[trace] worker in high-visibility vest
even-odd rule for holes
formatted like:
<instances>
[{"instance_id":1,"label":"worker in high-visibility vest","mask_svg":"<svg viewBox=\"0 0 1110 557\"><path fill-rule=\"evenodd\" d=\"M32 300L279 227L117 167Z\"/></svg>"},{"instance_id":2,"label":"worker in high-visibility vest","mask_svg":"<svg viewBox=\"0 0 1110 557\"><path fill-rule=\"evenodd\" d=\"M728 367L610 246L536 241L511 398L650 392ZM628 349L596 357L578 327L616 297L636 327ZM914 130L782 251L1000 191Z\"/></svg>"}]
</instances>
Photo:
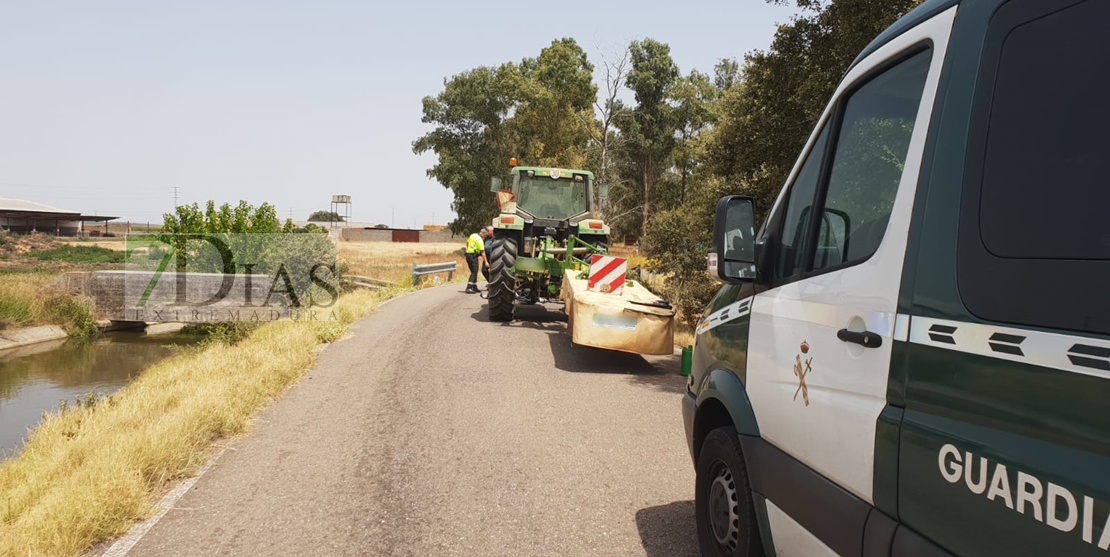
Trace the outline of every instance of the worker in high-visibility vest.
<instances>
[{"instance_id":1,"label":"worker in high-visibility vest","mask_svg":"<svg viewBox=\"0 0 1110 557\"><path fill-rule=\"evenodd\" d=\"M486 233L484 240L484 245L485 263L481 269L481 274L488 284L490 278L490 270L489 265L492 254L492 243L494 236L494 226L486 226L484 229Z\"/></svg>"},{"instance_id":2,"label":"worker in high-visibility vest","mask_svg":"<svg viewBox=\"0 0 1110 557\"><path fill-rule=\"evenodd\" d=\"M466 247L466 259L470 274L465 293L478 293L477 282L479 271L484 265L488 265L488 260L485 253L484 242L487 235L487 229L483 228L482 230L469 236Z\"/></svg>"}]
</instances>

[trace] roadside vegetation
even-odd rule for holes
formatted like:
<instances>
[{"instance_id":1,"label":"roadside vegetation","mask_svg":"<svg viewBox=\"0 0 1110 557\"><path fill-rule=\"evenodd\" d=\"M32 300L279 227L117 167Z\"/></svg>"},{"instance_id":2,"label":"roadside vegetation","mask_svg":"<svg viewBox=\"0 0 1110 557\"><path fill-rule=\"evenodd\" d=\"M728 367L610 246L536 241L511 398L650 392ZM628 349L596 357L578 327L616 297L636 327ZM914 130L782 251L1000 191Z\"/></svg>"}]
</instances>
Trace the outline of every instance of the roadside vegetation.
<instances>
[{"instance_id":1,"label":"roadside vegetation","mask_svg":"<svg viewBox=\"0 0 1110 557\"><path fill-rule=\"evenodd\" d=\"M116 394L51 413L30 436L20 454L0 465L0 555L79 555L95 543L122 535L136 522L150 515L158 498L174 482L192 475L211 457L217 443L249 430L251 418L312 366L322 345L341 339L352 322L372 311L379 302L405 290L391 289L376 292L360 291L342 296L336 307L336 321L308 322L283 321L268 323L246 330L227 327L221 340L206 343L156 364Z\"/></svg>"},{"instance_id":2,"label":"roadside vegetation","mask_svg":"<svg viewBox=\"0 0 1110 557\"><path fill-rule=\"evenodd\" d=\"M90 337L97 333L95 310L92 300L50 288L63 272L122 268L123 252L92 245L70 245L45 234L20 235L0 234L0 330L41 325L58 325L65 329L71 337Z\"/></svg>"},{"instance_id":3,"label":"roadside vegetation","mask_svg":"<svg viewBox=\"0 0 1110 557\"><path fill-rule=\"evenodd\" d=\"M711 246L712 213L722 195L741 194L755 197L758 217L770 207L840 78L857 54L886 27L918 5L921 0L767 0L796 7L796 16L778 27L769 48L744 54L724 52L713 68L681 69L673 59L670 46L651 38L634 39L622 51L589 56L571 37L555 40L535 57L470 69L447 78L441 93L423 98L423 122L435 128L413 142L414 153L434 152L438 161L427 173L453 192L458 218L449 225L453 231L470 233L494 217L497 205L489 190L490 178L505 175L510 156L522 165L588 169L611 190L601 216L612 226L614 239L636 234L649 268L665 277L660 293L676 306L688 332L718 287L705 272L705 257Z\"/></svg>"},{"instance_id":4,"label":"roadside vegetation","mask_svg":"<svg viewBox=\"0 0 1110 557\"><path fill-rule=\"evenodd\" d=\"M99 263L124 264L124 252L91 245L71 245L67 244L55 248L37 251L31 251L27 255L32 258L42 261L57 261L80 264L85 263L95 264Z\"/></svg>"},{"instance_id":5,"label":"roadside vegetation","mask_svg":"<svg viewBox=\"0 0 1110 557\"><path fill-rule=\"evenodd\" d=\"M93 336L98 332L92 300L49 289L49 284L58 279L59 273L48 270L31 270L22 271L0 270L0 331L11 328L44 325L59 325L72 337L86 337Z\"/></svg>"}]
</instances>

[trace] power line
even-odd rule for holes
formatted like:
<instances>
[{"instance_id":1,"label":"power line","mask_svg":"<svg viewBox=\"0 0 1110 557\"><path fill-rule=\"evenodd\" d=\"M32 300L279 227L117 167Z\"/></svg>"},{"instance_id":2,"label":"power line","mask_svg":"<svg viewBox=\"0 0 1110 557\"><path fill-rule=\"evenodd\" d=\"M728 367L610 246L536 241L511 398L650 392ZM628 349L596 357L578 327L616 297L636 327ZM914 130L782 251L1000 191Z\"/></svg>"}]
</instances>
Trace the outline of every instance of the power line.
<instances>
[{"instance_id":1,"label":"power line","mask_svg":"<svg viewBox=\"0 0 1110 557\"><path fill-rule=\"evenodd\" d=\"M103 185L94 186L82 185L53 185L35 184L19 182L14 182L0 181L0 185L40 189L85 189L93 187L103 187Z\"/></svg>"},{"instance_id":2,"label":"power line","mask_svg":"<svg viewBox=\"0 0 1110 557\"><path fill-rule=\"evenodd\" d=\"M173 186L174 203L175 209L178 207L178 193L179 187L177 186Z\"/></svg>"},{"instance_id":3,"label":"power line","mask_svg":"<svg viewBox=\"0 0 1110 557\"><path fill-rule=\"evenodd\" d=\"M109 195L87 196L55 195L43 195L38 193L34 193L26 197L36 200L38 199L57 200L99 200L122 201L143 201L164 200L161 196L154 197L138 197L127 195Z\"/></svg>"}]
</instances>

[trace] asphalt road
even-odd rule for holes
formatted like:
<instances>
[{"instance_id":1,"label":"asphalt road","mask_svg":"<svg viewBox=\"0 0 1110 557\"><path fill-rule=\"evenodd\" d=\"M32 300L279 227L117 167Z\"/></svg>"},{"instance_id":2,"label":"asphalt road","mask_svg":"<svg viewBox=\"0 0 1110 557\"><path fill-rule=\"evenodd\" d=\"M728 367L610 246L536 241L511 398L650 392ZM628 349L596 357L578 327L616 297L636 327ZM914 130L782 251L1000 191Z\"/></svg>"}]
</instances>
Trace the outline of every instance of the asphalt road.
<instances>
[{"instance_id":1,"label":"asphalt road","mask_svg":"<svg viewBox=\"0 0 1110 557\"><path fill-rule=\"evenodd\" d=\"M693 519L693 468L685 447L680 408L683 387L678 355L654 358L580 348L570 343L560 305L521 307L513 324L489 323L484 300L452 284L398 298L354 326L352 336L325 349L316 368L263 413L251 434L235 440L209 470L126 555L133 556L387 555L406 556L642 555L675 557L697 555Z\"/></svg>"}]
</instances>

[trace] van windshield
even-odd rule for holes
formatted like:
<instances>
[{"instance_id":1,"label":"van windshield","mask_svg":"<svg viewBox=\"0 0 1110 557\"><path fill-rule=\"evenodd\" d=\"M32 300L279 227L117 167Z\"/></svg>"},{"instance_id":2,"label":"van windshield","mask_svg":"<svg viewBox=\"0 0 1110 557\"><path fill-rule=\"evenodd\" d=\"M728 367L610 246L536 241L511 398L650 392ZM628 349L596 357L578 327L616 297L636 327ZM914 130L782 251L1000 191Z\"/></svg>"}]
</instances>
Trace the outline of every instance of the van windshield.
<instances>
[{"instance_id":1,"label":"van windshield","mask_svg":"<svg viewBox=\"0 0 1110 557\"><path fill-rule=\"evenodd\" d=\"M588 211L587 180L576 181L572 178L554 179L542 176L521 176L520 185L519 208L538 218L562 220Z\"/></svg>"}]
</instances>

